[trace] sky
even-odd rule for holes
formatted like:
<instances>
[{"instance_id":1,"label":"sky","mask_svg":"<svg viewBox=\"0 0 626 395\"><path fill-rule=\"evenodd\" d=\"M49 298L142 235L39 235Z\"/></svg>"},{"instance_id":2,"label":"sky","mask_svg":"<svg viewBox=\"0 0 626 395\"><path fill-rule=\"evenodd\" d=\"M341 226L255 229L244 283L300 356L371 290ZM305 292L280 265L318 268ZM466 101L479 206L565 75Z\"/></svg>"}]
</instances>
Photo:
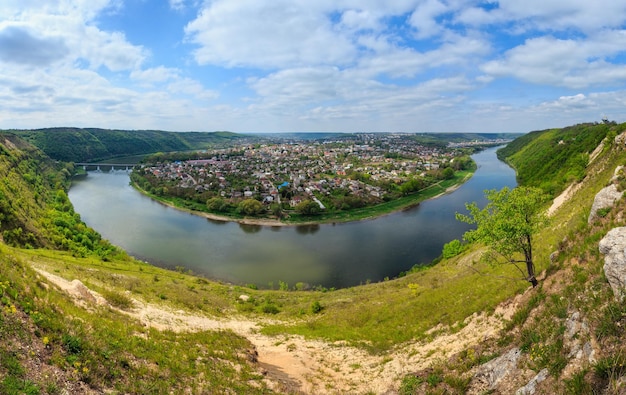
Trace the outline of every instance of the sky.
<instances>
[{"instance_id":1,"label":"sky","mask_svg":"<svg viewBox=\"0 0 626 395\"><path fill-rule=\"evenodd\" d=\"M0 0L0 129L22 129L65 126L182 131L282 132L319 131L366 132L526 132L604 119L626 122L626 2L614 0L254 0Z\"/></svg>"}]
</instances>

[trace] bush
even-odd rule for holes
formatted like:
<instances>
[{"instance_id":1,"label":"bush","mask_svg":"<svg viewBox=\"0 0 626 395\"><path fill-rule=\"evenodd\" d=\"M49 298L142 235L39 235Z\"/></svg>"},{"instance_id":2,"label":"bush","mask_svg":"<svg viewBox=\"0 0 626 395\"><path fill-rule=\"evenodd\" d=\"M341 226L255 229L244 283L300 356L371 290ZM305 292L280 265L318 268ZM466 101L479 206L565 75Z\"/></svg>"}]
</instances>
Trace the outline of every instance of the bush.
<instances>
[{"instance_id":1,"label":"bush","mask_svg":"<svg viewBox=\"0 0 626 395\"><path fill-rule=\"evenodd\" d=\"M322 311L323 310L323 306L321 305L319 301L314 301L311 306L311 312L314 314L316 314Z\"/></svg>"},{"instance_id":2,"label":"bush","mask_svg":"<svg viewBox=\"0 0 626 395\"><path fill-rule=\"evenodd\" d=\"M279 308L273 303L269 302L265 302L261 307L261 311L266 314L276 314L280 312Z\"/></svg>"},{"instance_id":3,"label":"bush","mask_svg":"<svg viewBox=\"0 0 626 395\"><path fill-rule=\"evenodd\" d=\"M132 299L126 295L118 292L112 291L103 291L103 296L111 306L124 310L132 309L134 305Z\"/></svg>"},{"instance_id":4,"label":"bush","mask_svg":"<svg viewBox=\"0 0 626 395\"><path fill-rule=\"evenodd\" d=\"M450 242L445 244L444 243L442 254L444 259L448 259L458 255L464 250L464 246L462 244L458 239L455 239Z\"/></svg>"}]
</instances>

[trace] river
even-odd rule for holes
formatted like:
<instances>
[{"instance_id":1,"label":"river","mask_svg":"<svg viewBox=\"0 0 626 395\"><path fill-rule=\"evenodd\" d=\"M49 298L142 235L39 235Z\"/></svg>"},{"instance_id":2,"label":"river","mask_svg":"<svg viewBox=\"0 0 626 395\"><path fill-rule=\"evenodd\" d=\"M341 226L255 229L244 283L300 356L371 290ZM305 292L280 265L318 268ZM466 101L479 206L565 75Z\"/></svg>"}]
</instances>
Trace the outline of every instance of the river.
<instances>
[{"instance_id":1,"label":"river","mask_svg":"<svg viewBox=\"0 0 626 395\"><path fill-rule=\"evenodd\" d=\"M85 223L99 232L107 239L133 256L159 266L170 268L181 266L205 277L238 284L254 284L260 288L277 287L280 280L292 287L299 282L311 285L340 288L393 277L417 264L426 264L440 255L443 245L453 239L460 238L469 227L455 219L455 212L465 212L464 203L474 201L484 205L484 190L516 186L514 171L495 157L496 147L472 155L479 167L473 177L454 192L422 203L416 207L370 220L348 223L290 227L272 227L213 221L165 206L139 193L129 185L129 176L126 171L88 172L87 176L75 180L69 192L69 198Z\"/></svg>"}]
</instances>

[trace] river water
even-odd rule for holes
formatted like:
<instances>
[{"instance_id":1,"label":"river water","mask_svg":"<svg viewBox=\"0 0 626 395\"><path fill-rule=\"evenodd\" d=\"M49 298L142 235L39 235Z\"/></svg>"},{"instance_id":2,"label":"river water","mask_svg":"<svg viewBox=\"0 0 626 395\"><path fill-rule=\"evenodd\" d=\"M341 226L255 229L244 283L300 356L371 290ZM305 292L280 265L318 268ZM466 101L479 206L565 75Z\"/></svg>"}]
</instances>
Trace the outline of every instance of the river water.
<instances>
[{"instance_id":1,"label":"river water","mask_svg":"<svg viewBox=\"0 0 626 395\"><path fill-rule=\"evenodd\" d=\"M142 195L129 185L129 176L126 171L88 172L87 176L74 181L69 192L69 198L85 223L99 232L108 240L134 256L158 266L170 268L180 266L210 278L238 284L254 284L261 288L276 287L281 280L293 287L297 282L340 288L393 277L417 264L426 264L441 254L443 245L453 239L460 238L469 227L455 219L455 212L465 212L464 203L474 201L484 205L484 190L516 186L514 171L496 158L494 147L472 156L479 168L471 179L454 192L422 203L417 207L370 220L349 223L291 227L278 227L243 225L231 222L218 222L167 207Z\"/></svg>"}]
</instances>

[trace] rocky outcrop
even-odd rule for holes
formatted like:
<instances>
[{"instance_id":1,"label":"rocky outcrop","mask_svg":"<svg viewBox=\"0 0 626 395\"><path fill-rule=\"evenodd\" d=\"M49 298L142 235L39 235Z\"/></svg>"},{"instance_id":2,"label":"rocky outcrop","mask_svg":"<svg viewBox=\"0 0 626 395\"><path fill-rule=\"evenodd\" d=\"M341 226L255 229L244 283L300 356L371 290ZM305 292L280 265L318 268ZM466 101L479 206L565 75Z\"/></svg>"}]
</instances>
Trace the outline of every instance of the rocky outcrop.
<instances>
[{"instance_id":1,"label":"rocky outcrop","mask_svg":"<svg viewBox=\"0 0 626 395\"><path fill-rule=\"evenodd\" d=\"M533 395L536 393L537 385L543 381L548 377L549 373L548 369L544 368L535 376L528 382L528 384L523 387L518 389L515 393L515 395Z\"/></svg>"},{"instance_id":2,"label":"rocky outcrop","mask_svg":"<svg viewBox=\"0 0 626 395\"><path fill-rule=\"evenodd\" d=\"M602 209L613 207L616 201L618 201L623 195L623 191L618 190L618 186L614 183L617 179L623 168L624 167L620 166L616 168L613 178L611 180L612 183L598 192L594 199L588 219L589 224L593 223L598 217L598 211Z\"/></svg>"},{"instance_id":3,"label":"rocky outcrop","mask_svg":"<svg viewBox=\"0 0 626 395\"><path fill-rule=\"evenodd\" d=\"M604 273L613 291L616 300L622 301L626 293L626 227L618 227L609 231L599 243L599 251L605 256Z\"/></svg>"},{"instance_id":4,"label":"rocky outcrop","mask_svg":"<svg viewBox=\"0 0 626 395\"><path fill-rule=\"evenodd\" d=\"M497 358L486 363L481 366L474 376L472 386L476 388L481 388L487 391L492 391L498 386L499 382L512 373L517 370L517 362L521 355L521 350L518 348L514 348Z\"/></svg>"}]
</instances>

